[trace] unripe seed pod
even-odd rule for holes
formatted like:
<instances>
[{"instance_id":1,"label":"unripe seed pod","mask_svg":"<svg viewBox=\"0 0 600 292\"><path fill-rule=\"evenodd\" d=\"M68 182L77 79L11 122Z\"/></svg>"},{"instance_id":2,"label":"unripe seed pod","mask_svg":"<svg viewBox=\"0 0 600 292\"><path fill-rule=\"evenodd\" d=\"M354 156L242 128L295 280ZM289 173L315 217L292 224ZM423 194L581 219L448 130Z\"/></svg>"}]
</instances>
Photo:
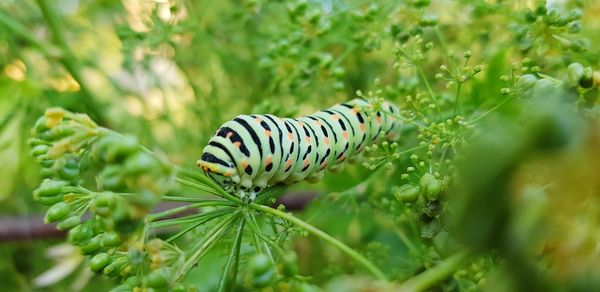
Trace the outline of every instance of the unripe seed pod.
<instances>
[{"instance_id":1,"label":"unripe seed pod","mask_svg":"<svg viewBox=\"0 0 600 292\"><path fill-rule=\"evenodd\" d=\"M118 233L114 232L107 232L102 235L102 237L101 242L103 246L108 247L118 246L121 242L120 238Z\"/></svg>"},{"instance_id":2,"label":"unripe seed pod","mask_svg":"<svg viewBox=\"0 0 600 292\"><path fill-rule=\"evenodd\" d=\"M68 183L64 181L58 180L53 180L47 179L42 182L42 184L34 192L34 197L49 197L58 195L62 193L62 188L69 185L68 184Z\"/></svg>"},{"instance_id":3,"label":"unripe seed pod","mask_svg":"<svg viewBox=\"0 0 600 292\"><path fill-rule=\"evenodd\" d=\"M45 117L40 117L36 122L33 128L34 134L37 133L41 133L49 129L47 125L47 122Z\"/></svg>"},{"instance_id":4,"label":"unripe seed pod","mask_svg":"<svg viewBox=\"0 0 600 292\"><path fill-rule=\"evenodd\" d=\"M152 171L157 169L161 167L160 163L157 158L150 154L142 151L141 151L129 157L125 162L124 170L126 174L133 175L137 175Z\"/></svg>"},{"instance_id":5,"label":"unripe seed pod","mask_svg":"<svg viewBox=\"0 0 600 292\"><path fill-rule=\"evenodd\" d=\"M127 278L124 283L131 288L137 287L141 285L141 278L138 276L132 276L128 278Z\"/></svg>"},{"instance_id":6,"label":"unripe seed pod","mask_svg":"<svg viewBox=\"0 0 600 292\"><path fill-rule=\"evenodd\" d=\"M81 252L86 255L89 255L95 253L101 249L102 247L101 240L97 237L93 237L84 245L80 247Z\"/></svg>"},{"instance_id":7,"label":"unripe seed pod","mask_svg":"<svg viewBox=\"0 0 600 292\"><path fill-rule=\"evenodd\" d=\"M109 207L113 207L115 204L116 200L116 196L114 193L110 192L103 192L103 193L96 194L98 195L94 198L94 205L98 206Z\"/></svg>"},{"instance_id":8,"label":"unripe seed pod","mask_svg":"<svg viewBox=\"0 0 600 292\"><path fill-rule=\"evenodd\" d=\"M48 206L51 206L62 201L63 199L63 195L61 194L56 194L58 195L50 196L45 196L41 197L37 196L37 198L34 194L34 199L37 203Z\"/></svg>"},{"instance_id":9,"label":"unripe seed pod","mask_svg":"<svg viewBox=\"0 0 600 292\"><path fill-rule=\"evenodd\" d=\"M577 63L573 63L568 66L567 71L567 84L570 86L575 87L579 85L581 79L583 78L584 74L584 68L581 64Z\"/></svg>"},{"instance_id":10,"label":"unripe seed pod","mask_svg":"<svg viewBox=\"0 0 600 292\"><path fill-rule=\"evenodd\" d=\"M89 263L90 269L94 272L98 273L99 272L106 266L110 263L111 259L111 257L106 253L100 253L91 258L91 259Z\"/></svg>"},{"instance_id":11,"label":"unripe seed pod","mask_svg":"<svg viewBox=\"0 0 600 292\"><path fill-rule=\"evenodd\" d=\"M60 220L66 217L70 212L70 208L67 203L61 202L59 202L50 207L46 213L45 219L45 223L55 222Z\"/></svg>"},{"instance_id":12,"label":"unripe seed pod","mask_svg":"<svg viewBox=\"0 0 600 292\"><path fill-rule=\"evenodd\" d=\"M250 271L253 276L258 276L263 274L273 268L273 264L269 257L267 255L263 254L255 254L250 260L248 264Z\"/></svg>"},{"instance_id":13,"label":"unripe seed pod","mask_svg":"<svg viewBox=\"0 0 600 292\"><path fill-rule=\"evenodd\" d=\"M103 189L114 190L119 190L124 187L123 176L123 170L122 166L118 165L109 165L103 169L99 175L99 182Z\"/></svg>"},{"instance_id":14,"label":"unripe seed pod","mask_svg":"<svg viewBox=\"0 0 600 292\"><path fill-rule=\"evenodd\" d=\"M43 145L37 145L33 147L31 152L32 156L37 157L43 154L46 154L49 148L47 145L41 144Z\"/></svg>"},{"instance_id":15,"label":"unripe seed pod","mask_svg":"<svg viewBox=\"0 0 600 292\"><path fill-rule=\"evenodd\" d=\"M63 179L71 181L75 180L79 178L80 172L79 167L74 167L66 165L63 167L58 169L58 173L62 179Z\"/></svg>"},{"instance_id":16,"label":"unripe seed pod","mask_svg":"<svg viewBox=\"0 0 600 292\"><path fill-rule=\"evenodd\" d=\"M406 184L401 186L400 186L396 192L394 194L397 199L401 201L408 202L412 202L416 200L421 191L421 187L410 184Z\"/></svg>"},{"instance_id":17,"label":"unripe seed pod","mask_svg":"<svg viewBox=\"0 0 600 292\"><path fill-rule=\"evenodd\" d=\"M253 286L258 288L262 288L266 287L270 285L274 282L276 276L275 271L272 269L267 271L267 272L260 275L256 276L253 277L252 282Z\"/></svg>"},{"instance_id":18,"label":"unripe seed pod","mask_svg":"<svg viewBox=\"0 0 600 292\"><path fill-rule=\"evenodd\" d=\"M523 92L528 90L534 87L538 80L534 75L530 74L528 74L521 76L517 81L517 87Z\"/></svg>"},{"instance_id":19,"label":"unripe seed pod","mask_svg":"<svg viewBox=\"0 0 600 292\"><path fill-rule=\"evenodd\" d=\"M118 276L126 264L127 260L127 259L123 257L120 257L113 261L104 268L103 271L104 274L110 277L114 277Z\"/></svg>"},{"instance_id":20,"label":"unripe seed pod","mask_svg":"<svg viewBox=\"0 0 600 292\"><path fill-rule=\"evenodd\" d=\"M421 189L426 190L428 185L433 181L437 179L435 177L434 175L430 173L425 173L421 178L419 182Z\"/></svg>"},{"instance_id":21,"label":"unripe seed pod","mask_svg":"<svg viewBox=\"0 0 600 292\"><path fill-rule=\"evenodd\" d=\"M547 79L540 79L536 84L532 90L532 93L533 97L548 98L546 97L554 96L557 91L557 86L551 81Z\"/></svg>"},{"instance_id":22,"label":"unripe seed pod","mask_svg":"<svg viewBox=\"0 0 600 292\"><path fill-rule=\"evenodd\" d=\"M428 198L433 200L437 199L442 189L442 183L440 180L434 179L436 180L432 180L427 186L426 193L428 197Z\"/></svg>"},{"instance_id":23,"label":"unripe seed pod","mask_svg":"<svg viewBox=\"0 0 600 292\"><path fill-rule=\"evenodd\" d=\"M581 87L586 88L590 88L593 86L594 82L594 76L593 71L591 67L587 67L584 69L584 73L579 83Z\"/></svg>"},{"instance_id":24,"label":"unripe seed pod","mask_svg":"<svg viewBox=\"0 0 600 292\"><path fill-rule=\"evenodd\" d=\"M62 230L69 230L81 224L81 218L78 216L72 216L67 218L62 221L57 225L57 229Z\"/></svg>"},{"instance_id":25,"label":"unripe seed pod","mask_svg":"<svg viewBox=\"0 0 600 292\"><path fill-rule=\"evenodd\" d=\"M146 275L145 279L144 279L147 286L155 288L159 288L164 287L168 284L169 272L166 268L162 268L153 271L147 275Z\"/></svg>"},{"instance_id":26,"label":"unripe seed pod","mask_svg":"<svg viewBox=\"0 0 600 292\"><path fill-rule=\"evenodd\" d=\"M282 270L282 274L286 276L291 277L297 275L299 271L298 268L297 256L295 252L291 252L291 253L285 255L283 259Z\"/></svg>"}]
</instances>

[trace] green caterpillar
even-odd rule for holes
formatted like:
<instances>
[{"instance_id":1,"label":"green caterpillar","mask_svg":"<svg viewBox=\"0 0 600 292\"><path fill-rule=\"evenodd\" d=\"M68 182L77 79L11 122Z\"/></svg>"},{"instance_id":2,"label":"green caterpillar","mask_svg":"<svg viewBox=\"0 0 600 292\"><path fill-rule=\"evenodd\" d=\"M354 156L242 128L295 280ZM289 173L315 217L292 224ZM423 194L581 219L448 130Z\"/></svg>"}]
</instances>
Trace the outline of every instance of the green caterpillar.
<instances>
[{"instance_id":1,"label":"green caterpillar","mask_svg":"<svg viewBox=\"0 0 600 292\"><path fill-rule=\"evenodd\" d=\"M240 115L220 127L204 149L201 157L197 164L211 178L229 192L236 193L243 197L250 193L250 199L254 200L255 194L268 186L280 183L289 184L304 180L315 182L322 179L325 169L338 170L343 167L343 163L355 154L360 152L368 145L374 142L384 133L387 139L394 140L402 122L392 115L384 114L385 111L399 116L400 110L389 102L383 102L377 111L370 111L373 107L364 99L355 99L345 103L338 104L310 115L296 118L281 118L271 115Z\"/></svg>"}]
</instances>

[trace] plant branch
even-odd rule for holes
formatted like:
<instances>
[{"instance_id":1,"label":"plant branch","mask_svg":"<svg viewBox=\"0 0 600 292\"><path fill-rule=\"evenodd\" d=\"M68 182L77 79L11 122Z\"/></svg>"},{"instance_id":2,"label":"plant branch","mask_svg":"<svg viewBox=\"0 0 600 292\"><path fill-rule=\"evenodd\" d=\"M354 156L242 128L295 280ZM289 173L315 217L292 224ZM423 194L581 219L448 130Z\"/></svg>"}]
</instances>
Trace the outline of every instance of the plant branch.
<instances>
[{"instance_id":1,"label":"plant branch","mask_svg":"<svg viewBox=\"0 0 600 292\"><path fill-rule=\"evenodd\" d=\"M385 274L381 271L371 262L366 258L354 250L335 238L298 218L288 213L283 212L276 209L252 203L248 206L259 211L265 212L286 220L304 229L310 233L322 239L335 246L352 258L361 264L374 276L380 280L387 281Z\"/></svg>"},{"instance_id":2,"label":"plant branch","mask_svg":"<svg viewBox=\"0 0 600 292\"><path fill-rule=\"evenodd\" d=\"M469 252L459 252L447 258L436 266L427 270L403 283L399 288L399 291L424 291L426 290L435 284L446 278L456 271L469 256Z\"/></svg>"},{"instance_id":3,"label":"plant branch","mask_svg":"<svg viewBox=\"0 0 600 292\"><path fill-rule=\"evenodd\" d=\"M210 248L220 237L224 235L229 228L236 222L239 217L239 212L235 212L235 213L224 219L213 227L207 234L205 239L199 247L195 249L195 251L185 262L183 266L180 270L176 277L177 282L181 281L191 270L195 265L196 267L198 261Z\"/></svg>"},{"instance_id":4,"label":"plant branch","mask_svg":"<svg viewBox=\"0 0 600 292\"><path fill-rule=\"evenodd\" d=\"M217 289L219 292L224 291L228 291L228 287L227 283L229 271L233 267L231 278L231 283L235 284L237 277L238 268L239 262L239 258L245 223L245 219L243 217L237 229L236 235L233 246L224 270L220 281Z\"/></svg>"}]
</instances>

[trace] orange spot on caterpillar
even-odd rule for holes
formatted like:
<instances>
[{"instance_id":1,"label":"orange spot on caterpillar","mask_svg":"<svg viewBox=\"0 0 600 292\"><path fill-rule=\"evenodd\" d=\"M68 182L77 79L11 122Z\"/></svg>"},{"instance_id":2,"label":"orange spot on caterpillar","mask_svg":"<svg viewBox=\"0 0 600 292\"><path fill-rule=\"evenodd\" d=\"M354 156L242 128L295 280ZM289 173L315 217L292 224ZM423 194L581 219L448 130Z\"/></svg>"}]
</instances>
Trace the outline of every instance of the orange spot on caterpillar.
<instances>
[{"instance_id":1,"label":"orange spot on caterpillar","mask_svg":"<svg viewBox=\"0 0 600 292\"><path fill-rule=\"evenodd\" d=\"M335 114L331 114L331 118L335 121L337 121L341 118Z\"/></svg>"},{"instance_id":2,"label":"orange spot on caterpillar","mask_svg":"<svg viewBox=\"0 0 600 292\"><path fill-rule=\"evenodd\" d=\"M344 139L348 140L349 139L349 135L348 131L343 131L342 136L343 134Z\"/></svg>"},{"instance_id":3,"label":"orange spot on caterpillar","mask_svg":"<svg viewBox=\"0 0 600 292\"><path fill-rule=\"evenodd\" d=\"M327 162L323 162L322 164L321 162L320 169L324 169L327 165Z\"/></svg>"},{"instance_id":4,"label":"orange spot on caterpillar","mask_svg":"<svg viewBox=\"0 0 600 292\"><path fill-rule=\"evenodd\" d=\"M222 174L227 177L233 176L232 175L232 173L228 172Z\"/></svg>"},{"instance_id":5,"label":"orange spot on caterpillar","mask_svg":"<svg viewBox=\"0 0 600 292\"><path fill-rule=\"evenodd\" d=\"M325 145L329 145L330 142L328 137L324 137L324 140L323 141Z\"/></svg>"},{"instance_id":6,"label":"orange spot on caterpillar","mask_svg":"<svg viewBox=\"0 0 600 292\"><path fill-rule=\"evenodd\" d=\"M361 123L359 126L360 128L363 132L366 131L366 127L364 123Z\"/></svg>"},{"instance_id":7,"label":"orange spot on caterpillar","mask_svg":"<svg viewBox=\"0 0 600 292\"><path fill-rule=\"evenodd\" d=\"M254 119L259 123L262 122L262 119L258 117Z\"/></svg>"},{"instance_id":8,"label":"orange spot on caterpillar","mask_svg":"<svg viewBox=\"0 0 600 292\"><path fill-rule=\"evenodd\" d=\"M307 137L309 136L305 137L305 140L307 144L310 144L311 142L311 137Z\"/></svg>"},{"instance_id":9,"label":"orange spot on caterpillar","mask_svg":"<svg viewBox=\"0 0 600 292\"><path fill-rule=\"evenodd\" d=\"M356 108L352 108L351 110L356 116L358 114L358 110Z\"/></svg>"},{"instance_id":10,"label":"orange spot on caterpillar","mask_svg":"<svg viewBox=\"0 0 600 292\"><path fill-rule=\"evenodd\" d=\"M272 163L272 156L270 156L266 158L265 163L266 165L267 163L267 165Z\"/></svg>"},{"instance_id":11,"label":"orange spot on caterpillar","mask_svg":"<svg viewBox=\"0 0 600 292\"><path fill-rule=\"evenodd\" d=\"M265 136L267 137L271 137L272 134L271 131L267 130L265 130Z\"/></svg>"},{"instance_id":12,"label":"orange spot on caterpillar","mask_svg":"<svg viewBox=\"0 0 600 292\"><path fill-rule=\"evenodd\" d=\"M314 121L314 124L318 126L321 126L322 125L320 121L316 120L318 121Z\"/></svg>"},{"instance_id":13,"label":"orange spot on caterpillar","mask_svg":"<svg viewBox=\"0 0 600 292\"><path fill-rule=\"evenodd\" d=\"M226 134L226 138L230 139L229 138L233 135L233 132L229 132Z\"/></svg>"},{"instance_id":14,"label":"orange spot on caterpillar","mask_svg":"<svg viewBox=\"0 0 600 292\"><path fill-rule=\"evenodd\" d=\"M293 136L292 132L288 132L288 137L290 140L293 139Z\"/></svg>"},{"instance_id":15,"label":"orange spot on caterpillar","mask_svg":"<svg viewBox=\"0 0 600 292\"><path fill-rule=\"evenodd\" d=\"M345 155L342 155L338 160L339 162L343 162L345 159Z\"/></svg>"},{"instance_id":16,"label":"orange spot on caterpillar","mask_svg":"<svg viewBox=\"0 0 600 292\"><path fill-rule=\"evenodd\" d=\"M309 165L309 160L307 159L306 158L303 162L304 166L305 166Z\"/></svg>"},{"instance_id":17,"label":"orange spot on caterpillar","mask_svg":"<svg viewBox=\"0 0 600 292\"><path fill-rule=\"evenodd\" d=\"M382 122L382 118L381 117L377 117L376 120L378 124L381 124Z\"/></svg>"},{"instance_id":18,"label":"orange spot on caterpillar","mask_svg":"<svg viewBox=\"0 0 600 292\"><path fill-rule=\"evenodd\" d=\"M286 162L286 167L289 167L292 163L292 159L288 159Z\"/></svg>"}]
</instances>

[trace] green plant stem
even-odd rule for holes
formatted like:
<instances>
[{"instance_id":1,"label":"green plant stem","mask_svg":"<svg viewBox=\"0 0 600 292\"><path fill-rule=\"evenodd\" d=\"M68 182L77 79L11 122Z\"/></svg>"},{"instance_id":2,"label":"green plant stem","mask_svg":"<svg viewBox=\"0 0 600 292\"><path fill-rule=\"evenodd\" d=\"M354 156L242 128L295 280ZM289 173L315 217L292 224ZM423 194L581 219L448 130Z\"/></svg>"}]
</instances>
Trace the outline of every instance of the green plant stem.
<instances>
[{"instance_id":1,"label":"green plant stem","mask_svg":"<svg viewBox=\"0 0 600 292\"><path fill-rule=\"evenodd\" d=\"M426 290L435 284L446 278L459 269L464 261L469 257L469 252L459 252L447 258L434 267L427 270L403 283L398 290L401 291L422 291Z\"/></svg>"},{"instance_id":2,"label":"green plant stem","mask_svg":"<svg viewBox=\"0 0 600 292\"><path fill-rule=\"evenodd\" d=\"M230 282L234 284L236 282L239 263L239 258L245 223L245 219L243 217L237 229L235 240L233 245L220 281L217 289L219 292L224 291L228 291L228 277L229 271L233 268Z\"/></svg>"},{"instance_id":3,"label":"green plant stem","mask_svg":"<svg viewBox=\"0 0 600 292\"><path fill-rule=\"evenodd\" d=\"M224 219L213 227L207 234L204 241L200 245L198 248L195 248L195 252L186 260L183 266L180 270L176 277L177 282L181 281L191 270L195 265L196 267L198 261L210 248L220 237L224 235L229 228L239 219L239 212L237 212Z\"/></svg>"},{"instance_id":4,"label":"green plant stem","mask_svg":"<svg viewBox=\"0 0 600 292\"><path fill-rule=\"evenodd\" d=\"M326 233L288 213L280 211L276 209L252 203L248 206L262 212L268 213L288 221L304 229L310 233L324 240L340 249L343 252L361 264L374 276L378 279L383 281L387 281L385 274L381 271L371 262L353 249L349 247L342 242L334 238Z\"/></svg>"},{"instance_id":5,"label":"green plant stem","mask_svg":"<svg viewBox=\"0 0 600 292\"><path fill-rule=\"evenodd\" d=\"M159 228L174 225L176 225L199 222L204 223L212 219L216 218L220 216L226 215L231 212L234 208L227 207L222 208L206 212L178 218L157 221L150 223L150 228Z\"/></svg>"},{"instance_id":6,"label":"green plant stem","mask_svg":"<svg viewBox=\"0 0 600 292\"><path fill-rule=\"evenodd\" d=\"M163 211L158 213L154 213L147 216L148 220L153 221L179 213L190 209L194 209L199 207L210 206L234 206L227 202L221 201L214 201L210 200L212 201L201 202L178 207Z\"/></svg>"},{"instance_id":7,"label":"green plant stem","mask_svg":"<svg viewBox=\"0 0 600 292\"><path fill-rule=\"evenodd\" d=\"M180 175L183 175L187 177L195 180L203 185L208 187L209 189L207 190L228 200L238 204L243 204L241 199L232 195L228 193L207 177L201 174L184 169L184 168L177 167L178 178L182 179ZM203 187L200 185L196 184L197 187Z\"/></svg>"},{"instance_id":8,"label":"green plant stem","mask_svg":"<svg viewBox=\"0 0 600 292\"><path fill-rule=\"evenodd\" d=\"M455 101L453 111L453 115L456 116L459 111L460 100L460 96L462 84L461 82L458 82L457 87Z\"/></svg>"},{"instance_id":9,"label":"green plant stem","mask_svg":"<svg viewBox=\"0 0 600 292\"><path fill-rule=\"evenodd\" d=\"M63 33L64 30L59 19L59 17L53 5L48 4L47 0L36 0L37 3L47 24L52 36L53 43L57 46L61 53L60 61L73 78L79 85L81 90L87 97L82 99L83 104L94 117L97 122L101 124L106 124L106 120L103 113L100 111L101 107L96 101L96 97L89 88L87 82L85 81L81 72L81 65L79 61L75 56L69 47Z\"/></svg>"},{"instance_id":10,"label":"green plant stem","mask_svg":"<svg viewBox=\"0 0 600 292\"><path fill-rule=\"evenodd\" d=\"M427 89L428 93L433 101L435 105L436 111L440 119L442 115L440 109L438 102L430 85L425 74L424 73L422 69L418 64L416 67L417 71Z\"/></svg>"},{"instance_id":11,"label":"green plant stem","mask_svg":"<svg viewBox=\"0 0 600 292\"><path fill-rule=\"evenodd\" d=\"M60 50L52 44L43 41L34 37L32 33L28 31L28 29L20 23L8 15L0 11L0 26L3 26L16 35L33 46L37 49L44 55L48 58L54 59L58 59L62 57L62 54Z\"/></svg>"},{"instance_id":12,"label":"green plant stem","mask_svg":"<svg viewBox=\"0 0 600 292\"><path fill-rule=\"evenodd\" d=\"M490 109L468 123L471 125L475 124L475 123L483 118L496 110L513 99L516 96L510 96L508 97L498 104Z\"/></svg>"}]
</instances>

